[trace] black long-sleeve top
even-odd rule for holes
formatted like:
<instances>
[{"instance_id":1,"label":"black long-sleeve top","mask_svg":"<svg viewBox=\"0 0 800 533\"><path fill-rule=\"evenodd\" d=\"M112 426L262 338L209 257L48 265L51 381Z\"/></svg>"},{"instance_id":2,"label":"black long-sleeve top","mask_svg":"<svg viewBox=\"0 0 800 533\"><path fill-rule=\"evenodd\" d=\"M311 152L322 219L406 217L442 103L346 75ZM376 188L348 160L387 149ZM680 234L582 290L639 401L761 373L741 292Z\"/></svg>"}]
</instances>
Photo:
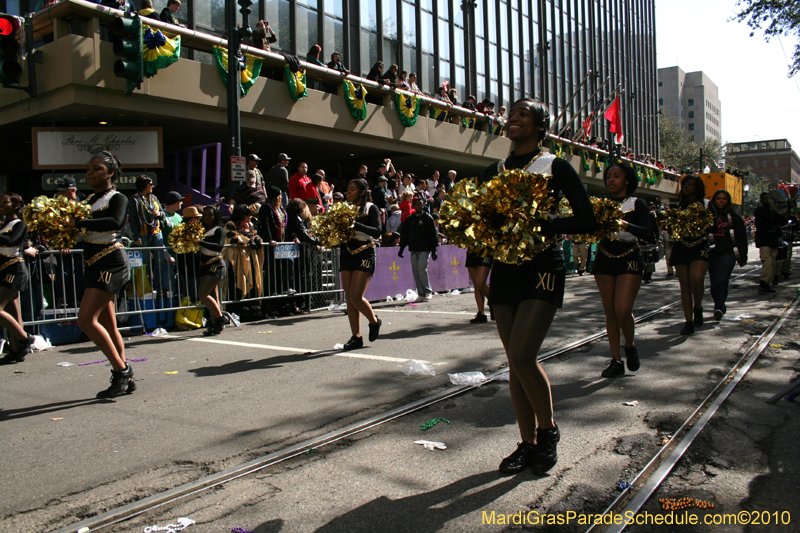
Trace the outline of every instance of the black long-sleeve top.
<instances>
[{"instance_id":1,"label":"black long-sleeve top","mask_svg":"<svg viewBox=\"0 0 800 533\"><path fill-rule=\"evenodd\" d=\"M408 217L401 227L399 245L401 249L407 247L412 252L431 252L436 250L438 245L438 233L433 218L427 212L423 211L420 213L416 213Z\"/></svg>"},{"instance_id":2,"label":"black long-sleeve top","mask_svg":"<svg viewBox=\"0 0 800 533\"><path fill-rule=\"evenodd\" d=\"M25 247L28 230L27 226L23 220L19 219L8 232L0 233L0 247L9 247L7 248L16 247L21 252ZM2 227L7 226L4 223Z\"/></svg>"},{"instance_id":3,"label":"black long-sleeve top","mask_svg":"<svg viewBox=\"0 0 800 533\"><path fill-rule=\"evenodd\" d=\"M738 261L741 267L747 262L747 239L746 228L743 219L736 213L730 211L727 213L719 213L715 212L715 222L712 232L714 240L714 247L709 254L714 257L718 257L734 252L735 247L739 253ZM733 231L733 240L731 237L731 228Z\"/></svg>"},{"instance_id":4,"label":"black long-sleeve top","mask_svg":"<svg viewBox=\"0 0 800 533\"><path fill-rule=\"evenodd\" d=\"M258 233L262 240L266 243L273 241L283 241L278 227L279 221L273 206L268 202L264 202L261 207L258 214ZM277 208L286 212L282 206Z\"/></svg>"},{"instance_id":5,"label":"black long-sleeve top","mask_svg":"<svg viewBox=\"0 0 800 533\"><path fill-rule=\"evenodd\" d=\"M225 243L225 232L223 228L219 226L217 226L212 234L199 241L200 246L214 252L221 253ZM207 227L205 231L209 231Z\"/></svg>"},{"instance_id":6,"label":"black long-sleeve top","mask_svg":"<svg viewBox=\"0 0 800 533\"><path fill-rule=\"evenodd\" d=\"M629 224L621 231L626 231L638 239L647 239L650 235L650 212L648 207L644 200L638 198L634 201L634 209L623 214L623 219ZM605 238L600 242L604 249L611 254L619 254L629 249L633 245L635 241L628 241L610 238ZM626 198L609 198L622 204Z\"/></svg>"},{"instance_id":7,"label":"black long-sleeve top","mask_svg":"<svg viewBox=\"0 0 800 533\"><path fill-rule=\"evenodd\" d=\"M310 235L304 221L299 215L293 214L289 214L287 224L287 239L292 241L295 237L302 243L320 246L321 242L314 236Z\"/></svg>"},{"instance_id":8,"label":"black long-sleeve top","mask_svg":"<svg viewBox=\"0 0 800 533\"><path fill-rule=\"evenodd\" d=\"M376 239L382 237L382 225L380 219L380 210L376 205L371 204L366 213L356 218L353 226L356 231L362 232L371 237ZM345 244L349 249L354 250L366 244L363 240L356 239L352 239Z\"/></svg>"},{"instance_id":9,"label":"black long-sleeve top","mask_svg":"<svg viewBox=\"0 0 800 533\"><path fill-rule=\"evenodd\" d=\"M85 229L92 232L99 232L116 231L121 230L125 223L128 209L128 198L122 194L117 192L109 200L108 207L101 210L94 211L91 218L82 219L76 220L76 227ZM93 194L85 201L90 205L92 205L105 196L108 191Z\"/></svg>"},{"instance_id":10,"label":"black long-sleeve top","mask_svg":"<svg viewBox=\"0 0 800 533\"><path fill-rule=\"evenodd\" d=\"M754 210L755 223L756 227L755 240L756 247L764 247L777 248L781 239L780 225L781 226L786 224L786 219L768 207L760 206Z\"/></svg>"}]
</instances>

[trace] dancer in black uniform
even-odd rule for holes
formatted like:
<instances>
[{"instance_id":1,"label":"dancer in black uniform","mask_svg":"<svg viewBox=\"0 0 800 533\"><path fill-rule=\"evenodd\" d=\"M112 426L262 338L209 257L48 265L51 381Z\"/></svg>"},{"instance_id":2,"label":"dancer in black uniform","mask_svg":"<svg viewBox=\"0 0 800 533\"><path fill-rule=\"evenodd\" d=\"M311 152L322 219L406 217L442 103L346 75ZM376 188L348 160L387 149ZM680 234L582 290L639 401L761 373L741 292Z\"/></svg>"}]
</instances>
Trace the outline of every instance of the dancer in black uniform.
<instances>
[{"instance_id":1,"label":"dancer in black uniform","mask_svg":"<svg viewBox=\"0 0 800 533\"><path fill-rule=\"evenodd\" d=\"M590 233L595 230L596 223L590 201L576 172L567 162L541 151L540 144L549 127L549 112L545 105L530 99L521 99L512 106L507 124L508 137L514 142L514 151L503 164L489 166L482 181L490 180L501 169L523 169L542 174L552 174L548 185L556 198L563 192L575 213L574 217L543 221L542 233L552 240L552 247L540 253L533 259L518 265L507 264L494 259L489 303L493 306L499 334L508 357L511 395L522 440L516 451L502 461L499 468L502 473L517 473L529 465L538 473L544 473L557 463L557 446L560 434L553 417L552 394L548 378L537 356L557 310L562 304L566 274L562 254L557 245L556 235Z\"/></svg>"},{"instance_id":2,"label":"dancer in black uniform","mask_svg":"<svg viewBox=\"0 0 800 533\"><path fill-rule=\"evenodd\" d=\"M481 258L480 255L467 251L466 265L470 279L474 288L474 294L478 310L476 316L468 322L472 324L486 323L488 320L485 311L484 299L488 300L489 294L489 287L487 283L492 264L492 257Z\"/></svg>"},{"instance_id":3,"label":"dancer in black uniform","mask_svg":"<svg viewBox=\"0 0 800 533\"><path fill-rule=\"evenodd\" d=\"M128 256L121 241L122 229L127 216L128 200L126 196L117 191L114 185L122 170L120 161L109 152L103 151L89 161L86 177L88 185L94 188L94 192L85 202L91 205L92 218L77 220L70 218L67 225L86 229L83 248L85 291L78 313L78 326L98 347L108 359L112 366L112 374L109 388L96 394L98 398L110 398L134 392L136 386L132 367L126 362L123 340L116 323L115 298L130 279L130 268Z\"/></svg>"},{"instance_id":4,"label":"dancer in black uniform","mask_svg":"<svg viewBox=\"0 0 800 533\"><path fill-rule=\"evenodd\" d=\"M691 239L681 239L675 242L670 259L670 264L675 267L679 280L681 292L681 301L686 323L679 333L686 335L694 334L695 328L703 325L703 314L702 301L704 290L704 282L709 263L709 243L707 235ZM682 178L681 185L680 200L678 205L679 209L686 209L693 203L697 202L707 207L704 182L697 176L689 175Z\"/></svg>"},{"instance_id":5,"label":"dancer in black uniform","mask_svg":"<svg viewBox=\"0 0 800 533\"><path fill-rule=\"evenodd\" d=\"M209 311L209 319L207 328L203 333L206 337L220 334L224 328L224 322L220 305L219 288L219 281L226 278L226 267L222 256L222 252L225 242L225 232L221 225L221 218L219 209L212 205L203 208L202 223L205 230L204 237L199 243L200 247L200 263L199 270L200 282L198 293L200 299Z\"/></svg>"},{"instance_id":6,"label":"dancer in black uniform","mask_svg":"<svg viewBox=\"0 0 800 533\"><path fill-rule=\"evenodd\" d=\"M620 203L624 215L622 221L623 229L612 238L604 238L598 245L593 272L601 297L606 317L607 332L612 358L605 370L600 374L604 377L624 376L625 368L621 360L620 345L620 329L625 337L625 352L629 371L637 371L640 365L637 347L634 342L635 326L632 310L634 302L640 288L644 272L644 264L637 239L648 237L650 230L650 216L648 207L643 200L631 196L639 184L635 172L628 164L621 162L606 168L604 179L610 198Z\"/></svg>"},{"instance_id":7,"label":"dancer in black uniform","mask_svg":"<svg viewBox=\"0 0 800 533\"><path fill-rule=\"evenodd\" d=\"M0 229L0 325L9 332L11 347L9 353L0 360L0 364L12 364L24 361L27 354L32 353L32 337L24 330L19 301L19 293L27 287L28 277L22 253L26 244L27 227L20 217L23 206L23 200L18 194L6 193L0 199L0 215L5 216L5 222Z\"/></svg>"},{"instance_id":8,"label":"dancer in black uniform","mask_svg":"<svg viewBox=\"0 0 800 533\"><path fill-rule=\"evenodd\" d=\"M369 321L369 341L373 342L378 338L381 322L375 315L371 306L364 296L375 269L376 252L374 246L373 238L380 238L381 232L380 209L370 202L367 182L357 178L350 181L346 193L346 199L358 208L358 215L353 226L356 231L356 237L342 246L340 254L340 271L347 304L347 310L352 336L344 346L345 351L363 347L360 326L360 317L362 313Z\"/></svg>"}]
</instances>

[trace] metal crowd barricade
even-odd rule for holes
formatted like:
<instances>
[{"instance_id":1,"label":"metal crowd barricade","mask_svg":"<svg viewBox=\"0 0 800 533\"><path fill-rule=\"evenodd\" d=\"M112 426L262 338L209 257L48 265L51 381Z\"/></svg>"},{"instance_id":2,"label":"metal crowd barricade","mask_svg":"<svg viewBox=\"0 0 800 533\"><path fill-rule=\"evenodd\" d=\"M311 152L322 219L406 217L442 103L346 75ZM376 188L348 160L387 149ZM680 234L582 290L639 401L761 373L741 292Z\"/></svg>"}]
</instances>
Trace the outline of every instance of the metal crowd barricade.
<instances>
[{"instance_id":1,"label":"metal crowd barricade","mask_svg":"<svg viewBox=\"0 0 800 533\"><path fill-rule=\"evenodd\" d=\"M192 254L174 254L171 246L126 248L131 264L130 281L116 297L118 329L150 331L158 327L168 328L175 325L175 314L179 309L202 308L197 296L199 263ZM223 310L243 303L302 298L310 310L320 309L343 299L339 281L338 256L335 250L320 250L316 247L303 244L281 243L276 247L264 246L260 272L263 290L242 293L233 279L237 254L228 252L235 245L226 245L224 254L228 275L219 283ZM65 251L43 251L32 260L28 256L29 284L20 299L24 325L33 327L35 332L51 339L54 345L80 341L81 333L77 326L79 303L84 291L84 277L82 249ZM249 276L255 275L251 268Z\"/></svg>"}]
</instances>

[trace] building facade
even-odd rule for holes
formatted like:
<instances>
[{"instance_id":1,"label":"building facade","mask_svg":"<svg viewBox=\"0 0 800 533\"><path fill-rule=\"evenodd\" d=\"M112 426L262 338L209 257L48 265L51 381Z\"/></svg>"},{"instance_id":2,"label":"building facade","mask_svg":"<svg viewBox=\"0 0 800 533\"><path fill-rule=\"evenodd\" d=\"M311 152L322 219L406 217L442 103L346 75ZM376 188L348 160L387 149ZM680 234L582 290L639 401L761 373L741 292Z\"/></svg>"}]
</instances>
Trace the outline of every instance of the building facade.
<instances>
[{"instance_id":1,"label":"building facade","mask_svg":"<svg viewBox=\"0 0 800 533\"><path fill-rule=\"evenodd\" d=\"M704 141L712 139L721 140L721 104L719 99L717 86L701 71L686 73L676 66L658 69L658 105L663 112L677 119L682 123L684 128L693 138L694 142L701 145Z\"/></svg>"},{"instance_id":2,"label":"building facade","mask_svg":"<svg viewBox=\"0 0 800 533\"><path fill-rule=\"evenodd\" d=\"M773 190L782 181L787 183L800 184L800 159L786 139L764 141L729 143L726 154L726 166L732 169L749 170L752 174L768 183Z\"/></svg>"}]
</instances>

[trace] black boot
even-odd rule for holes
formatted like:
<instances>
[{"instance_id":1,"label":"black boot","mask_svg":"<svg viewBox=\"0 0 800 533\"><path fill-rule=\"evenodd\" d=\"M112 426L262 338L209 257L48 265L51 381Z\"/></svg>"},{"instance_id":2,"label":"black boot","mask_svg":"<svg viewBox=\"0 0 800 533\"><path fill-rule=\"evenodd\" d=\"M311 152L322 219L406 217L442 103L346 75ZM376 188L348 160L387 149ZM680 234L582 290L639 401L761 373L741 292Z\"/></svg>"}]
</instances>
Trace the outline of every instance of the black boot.
<instances>
[{"instance_id":1,"label":"black boot","mask_svg":"<svg viewBox=\"0 0 800 533\"><path fill-rule=\"evenodd\" d=\"M33 336L29 335L25 338L18 341L18 349L16 350L11 349L0 361L0 365L5 365L24 362L26 355L32 353Z\"/></svg>"},{"instance_id":2,"label":"black boot","mask_svg":"<svg viewBox=\"0 0 800 533\"><path fill-rule=\"evenodd\" d=\"M531 463L532 470L537 474L543 474L552 468L557 462L557 444L560 440L560 433L557 426L547 430L537 429L537 440Z\"/></svg>"},{"instance_id":3,"label":"black boot","mask_svg":"<svg viewBox=\"0 0 800 533\"><path fill-rule=\"evenodd\" d=\"M224 318L221 317L216 319L211 319L207 328L203 333L204 336L212 336L220 334L224 328L225 322Z\"/></svg>"},{"instance_id":4,"label":"black boot","mask_svg":"<svg viewBox=\"0 0 800 533\"><path fill-rule=\"evenodd\" d=\"M693 320L693 324L696 328L702 326L704 322L703 317L703 307L694 307L693 312L694 319Z\"/></svg>"},{"instance_id":5,"label":"black boot","mask_svg":"<svg viewBox=\"0 0 800 533\"><path fill-rule=\"evenodd\" d=\"M112 398L126 394L132 394L136 389L134 378L134 373L132 367L127 363L125 368L121 370L112 370L109 388L96 394L96 398L103 399Z\"/></svg>"}]
</instances>

